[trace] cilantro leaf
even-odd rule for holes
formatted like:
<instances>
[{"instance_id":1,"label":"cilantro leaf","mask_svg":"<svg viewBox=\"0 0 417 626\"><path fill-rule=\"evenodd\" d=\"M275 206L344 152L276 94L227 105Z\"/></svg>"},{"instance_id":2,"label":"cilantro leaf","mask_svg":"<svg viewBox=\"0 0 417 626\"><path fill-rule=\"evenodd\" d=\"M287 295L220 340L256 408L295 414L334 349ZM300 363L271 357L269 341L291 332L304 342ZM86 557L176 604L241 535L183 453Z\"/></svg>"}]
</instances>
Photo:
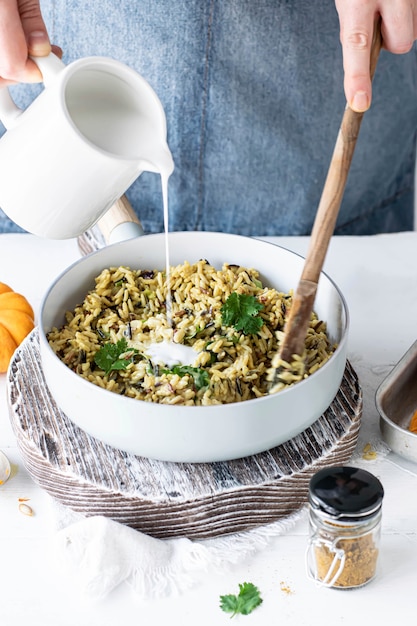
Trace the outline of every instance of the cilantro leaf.
<instances>
[{"instance_id":1,"label":"cilantro leaf","mask_svg":"<svg viewBox=\"0 0 417 626\"><path fill-rule=\"evenodd\" d=\"M229 594L227 595L220 596L220 607L223 611L228 613L232 613L232 617L240 612L238 606L239 603L237 595Z\"/></svg>"},{"instance_id":2,"label":"cilantro leaf","mask_svg":"<svg viewBox=\"0 0 417 626\"><path fill-rule=\"evenodd\" d=\"M164 369L162 373L171 373L179 375L181 377L185 375L191 375L194 381L194 384L197 390L201 389L209 385L209 375L207 371L202 369L189 366L180 365L176 365L169 369Z\"/></svg>"},{"instance_id":3,"label":"cilantro leaf","mask_svg":"<svg viewBox=\"0 0 417 626\"><path fill-rule=\"evenodd\" d=\"M244 616L250 613L263 602L258 588L254 584L250 583L244 583L239 585L239 589L240 589L238 597L240 600L240 611Z\"/></svg>"},{"instance_id":4,"label":"cilantro leaf","mask_svg":"<svg viewBox=\"0 0 417 626\"><path fill-rule=\"evenodd\" d=\"M94 361L99 368L104 370L107 375L110 371L127 369L126 368L132 361L133 356L138 353L138 350L134 348L129 348L127 340L123 338L116 343L109 342L103 345L96 353L94 357Z\"/></svg>"},{"instance_id":5,"label":"cilantro leaf","mask_svg":"<svg viewBox=\"0 0 417 626\"><path fill-rule=\"evenodd\" d=\"M245 334L256 334L260 329L264 323L263 319L259 316L259 311L265 307L254 296L250 295L240 294L233 292L227 299L221 308L222 318L222 323L227 326L233 326L236 330L240 330Z\"/></svg>"},{"instance_id":6,"label":"cilantro leaf","mask_svg":"<svg viewBox=\"0 0 417 626\"><path fill-rule=\"evenodd\" d=\"M231 617L237 614L248 615L257 607L262 603L262 600L259 589L252 583L239 584L239 595L232 595L232 594L220 596L220 607L224 612L232 613Z\"/></svg>"}]
</instances>

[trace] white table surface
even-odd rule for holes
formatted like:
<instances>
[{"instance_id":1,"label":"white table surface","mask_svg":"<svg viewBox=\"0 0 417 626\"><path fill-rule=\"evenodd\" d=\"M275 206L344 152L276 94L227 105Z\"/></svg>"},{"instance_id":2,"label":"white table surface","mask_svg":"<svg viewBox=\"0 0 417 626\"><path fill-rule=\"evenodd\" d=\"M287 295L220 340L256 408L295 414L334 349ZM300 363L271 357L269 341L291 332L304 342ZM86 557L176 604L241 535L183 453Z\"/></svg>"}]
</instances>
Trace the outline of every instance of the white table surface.
<instances>
[{"instance_id":1,"label":"white table surface","mask_svg":"<svg viewBox=\"0 0 417 626\"><path fill-rule=\"evenodd\" d=\"M352 591L319 588L305 576L304 557L309 535L306 514L283 535L274 538L255 554L226 571L202 573L192 588L178 596L142 602L134 598L126 585L122 585L103 600L93 603L81 597L62 577L47 556L56 528L51 498L33 482L24 468L9 421L4 375L0 375L0 447L13 463L13 475L0 489L0 626L78 626L143 625L216 626L229 623L229 616L219 609L219 595L237 592L239 583L250 581L260 588L264 603L250 615L234 617L232 622L266 626L290 624L296 626L368 624L382 617L386 623L415 619L415 599L417 591L417 465L405 462L395 455L381 453L378 417L374 400L376 388L417 337L417 232L390 235L333 238L324 268L340 288L347 301L351 317L348 356L359 376L364 392L364 412L356 457L359 464L378 476L385 489L380 560L377 578L363 588ZM37 313L43 296L50 283L71 263L79 257L76 241L46 241L31 235L0 235L0 280L27 297ZM303 254L307 249L308 238L269 238L279 244ZM18 511L18 498L28 498L36 514L27 518ZM378 451L376 460L366 461L360 459L361 448L368 442ZM282 590L283 583L292 593Z\"/></svg>"}]
</instances>

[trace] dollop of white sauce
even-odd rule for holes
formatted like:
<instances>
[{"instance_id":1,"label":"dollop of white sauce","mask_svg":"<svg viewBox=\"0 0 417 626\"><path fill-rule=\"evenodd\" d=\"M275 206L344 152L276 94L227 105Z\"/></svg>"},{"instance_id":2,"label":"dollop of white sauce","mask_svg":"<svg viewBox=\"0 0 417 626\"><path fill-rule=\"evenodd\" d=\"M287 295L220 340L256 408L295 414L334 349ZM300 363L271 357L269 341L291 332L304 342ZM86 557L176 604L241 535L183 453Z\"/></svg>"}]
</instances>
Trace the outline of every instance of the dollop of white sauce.
<instances>
[{"instance_id":1,"label":"dollop of white sauce","mask_svg":"<svg viewBox=\"0 0 417 626\"><path fill-rule=\"evenodd\" d=\"M161 341L163 342L153 343L148 346L145 351L146 355L159 364L165 364L169 367L176 365L193 365L193 364L197 357L196 351L191 347L169 341Z\"/></svg>"}]
</instances>

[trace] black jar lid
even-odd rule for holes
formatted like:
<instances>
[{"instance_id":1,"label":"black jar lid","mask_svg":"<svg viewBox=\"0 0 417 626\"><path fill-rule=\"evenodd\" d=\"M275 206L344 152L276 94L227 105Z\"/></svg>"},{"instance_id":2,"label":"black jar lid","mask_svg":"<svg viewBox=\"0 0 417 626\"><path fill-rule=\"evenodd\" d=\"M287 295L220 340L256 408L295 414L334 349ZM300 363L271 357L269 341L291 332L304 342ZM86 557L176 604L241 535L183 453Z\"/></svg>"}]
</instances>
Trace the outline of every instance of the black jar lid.
<instances>
[{"instance_id":1,"label":"black jar lid","mask_svg":"<svg viewBox=\"0 0 417 626\"><path fill-rule=\"evenodd\" d=\"M309 486L309 500L311 507L337 519L352 521L362 519L372 515L380 509L384 493L382 484L375 476L363 469L346 466L340 467L331 467L320 470L311 478Z\"/></svg>"}]
</instances>

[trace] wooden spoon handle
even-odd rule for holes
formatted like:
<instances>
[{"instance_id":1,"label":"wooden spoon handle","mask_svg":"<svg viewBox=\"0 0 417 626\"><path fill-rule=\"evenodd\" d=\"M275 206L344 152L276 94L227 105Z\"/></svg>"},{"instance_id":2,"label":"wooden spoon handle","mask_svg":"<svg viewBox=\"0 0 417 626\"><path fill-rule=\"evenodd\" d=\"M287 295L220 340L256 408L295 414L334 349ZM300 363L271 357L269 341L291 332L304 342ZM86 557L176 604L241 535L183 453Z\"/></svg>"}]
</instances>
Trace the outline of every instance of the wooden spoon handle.
<instances>
[{"instance_id":1,"label":"wooden spoon handle","mask_svg":"<svg viewBox=\"0 0 417 626\"><path fill-rule=\"evenodd\" d=\"M280 358L285 361L290 362L294 354L301 355L304 350L304 344L320 276L331 237L332 237L343 196L350 167L363 115L354 111L346 105L319 205L317 211L301 278L294 296L291 308L284 331L284 336L280 351ZM381 21L380 16L375 25L371 50L370 67L371 80L374 75L382 43L381 32Z\"/></svg>"}]
</instances>

